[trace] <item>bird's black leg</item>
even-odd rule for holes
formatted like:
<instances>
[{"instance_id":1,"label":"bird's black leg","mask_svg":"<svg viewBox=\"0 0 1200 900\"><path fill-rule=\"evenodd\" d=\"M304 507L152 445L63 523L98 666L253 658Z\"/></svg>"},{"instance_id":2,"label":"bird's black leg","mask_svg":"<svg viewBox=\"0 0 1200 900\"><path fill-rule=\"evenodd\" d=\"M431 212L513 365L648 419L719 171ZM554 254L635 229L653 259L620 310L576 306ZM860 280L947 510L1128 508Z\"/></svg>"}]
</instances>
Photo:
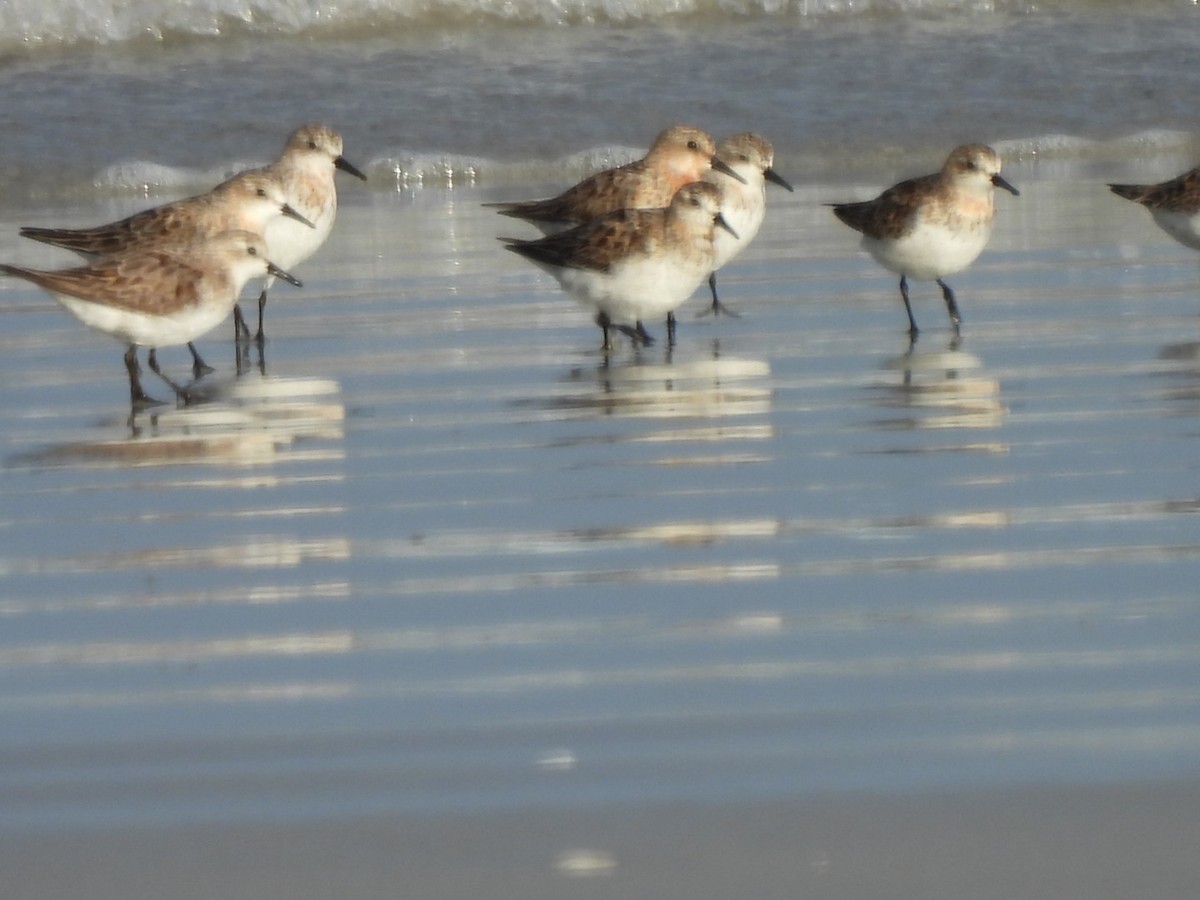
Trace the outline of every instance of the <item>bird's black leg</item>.
<instances>
[{"instance_id":1,"label":"bird's black leg","mask_svg":"<svg viewBox=\"0 0 1200 900\"><path fill-rule=\"evenodd\" d=\"M249 339L250 335L249 329L239 304L235 304L233 312L233 316L235 325L235 343L240 343Z\"/></svg>"},{"instance_id":2,"label":"bird's black leg","mask_svg":"<svg viewBox=\"0 0 1200 900\"><path fill-rule=\"evenodd\" d=\"M666 328L667 332L668 346L674 346L675 342L676 326L676 318L673 312L668 312L666 320Z\"/></svg>"},{"instance_id":3,"label":"bird's black leg","mask_svg":"<svg viewBox=\"0 0 1200 900\"><path fill-rule=\"evenodd\" d=\"M258 330L255 336L255 340L261 347L265 341L265 335L263 323L264 319L264 311L267 300L267 290L265 287L260 294L258 301Z\"/></svg>"},{"instance_id":4,"label":"bird's black leg","mask_svg":"<svg viewBox=\"0 0 1200 900\"><path fill-rule=\"evenodd\" d=\"M936 283L941 287L947 308L954 330L956 336L960 334L961 317L958 309L953 291L943 280L939 278Z\"/></svg>"},{"instance_id":5,"label":"bird's black leg","mask_svg":"<svg viewBox=\"0 0 1200 900\"><path fill-rule=\"evenodd\" d=\"M167 375L160 368L157 361L155 348L150 348L147 359L149 368L165 382L174 392L178 400L182 401L186 404L192 401L192 396L187 389L177 384Z\"/></svg>"},{"instance_id":6,"label":"bird's black leg","mask_svg":"<svg viewBox=\"0 0 1200 900\"><path fill-rule=\"evenodd\" d=\"M199 354L192 342L188 342L187 346L193 358L193 373L196 380L207 374L211 373L215 370L206 364Z\"/></svg>"},{"instance_id":7,"label":"bird's black leg","mask_svg":"<svg viewBox=\"0 0 1200 900\"><path fill-rule=\"evenodd\" d=\"M717 291L716 284L716 272L710 274L708 281L712 297L712 302L710 307L699 313L697 317L703 317L710 314L716 316L722 314L735 318L739 318L740 314L736 313L720 302Z\"/></svg>"},{"instance_id":8,"label":"bird's black leg","mask_svg":"<svg viewBox=\"0 0 1200 900\"><path fill-rule=\"evenodd\" d=\"M627 332L635 342L647 347L652 346L655 341L645 328L640 320L636 322L636 327ZM668 330L669 334L673 333L674 323L673 315L669 314L668 323Z\"/></svg>"},{"instance_id":9,"label":"bird's black leg","mask_svg":"<svg viewBox=\"0 0 1200 900\"><path fill-rule=\"evenodd\" d=\"M910 324L909 334L912 341L916 340L919 334L919 330L912 312L911 307L906 276L902 275L899 284L902 297L906 310Z\"/></svg>"},{"instance_id":10,"label":"bird's black leg","mask_svg":"<svg viewBox=\"0 0 1200 900\"><path fill-rule=\"evenodd\" d=\"M124 355L124 360L129 378L132 407L136 410L162 404L156 400L145 393L140 383L140 369L136 355L136 345L130 345Z\"/></svg>"},{"instance_id":11,"label":"bird's black leg","mask_svg":"<svg viewBox=\"0 0 1200 900\"><path fill-rule=\"evenodd\" d=\"M598 312L595 318L595 322L602 330L603 336L603 340L601 349L606 353L610 352L612 348L610 330L612 323L608 316L603 312Z\"/></svg>"}]
</instances>

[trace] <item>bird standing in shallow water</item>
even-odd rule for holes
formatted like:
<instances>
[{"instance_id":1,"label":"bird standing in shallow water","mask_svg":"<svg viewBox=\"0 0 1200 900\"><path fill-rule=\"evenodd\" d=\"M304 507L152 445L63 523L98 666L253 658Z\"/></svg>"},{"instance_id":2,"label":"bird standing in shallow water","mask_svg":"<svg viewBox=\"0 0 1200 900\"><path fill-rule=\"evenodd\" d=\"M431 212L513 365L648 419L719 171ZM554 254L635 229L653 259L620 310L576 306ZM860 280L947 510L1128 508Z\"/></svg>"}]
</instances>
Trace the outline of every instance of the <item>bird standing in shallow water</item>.
<instances>
[{"instance_id":1,"label":"bird standing in shallow water","mask_svg":"<svg viewBox=\"0 0 1200 900\"><path fill-rule=\"evenodd\" d=\"M90 228L74 229L23 227L19 234L37 241L72 251L87 260L116 255L165 243L181 244L200 241L231 230L240 230L261 236L271 221L283 216L300 223L299 227L314 230L314 225L289 204L281 181L271 173L259 169L240 172L206 193L150 208L118 221ZM197 378L213 370L203 362L193 343L187 344L193 358L193 372Z\"/></svg>"},{"instance_id":2,"label":"bird standing in shallow water","mask_svg":"<svg viewBox=\"0 0 1200 900\"><path fill-rule=\"evenodd\" d=\"M337 194L334 175L340 169L366 182L366 175L343 157L343 138L328 125L308 124L296 129L289 137L279 158L264 169L282 183L289 204L313 225L307 229L294 221L283 219L272 220L264 232L270 257L276 265L289 270L311 256L328 238L336 218ZM254 337L260 345L265 341L263 319L268 292L275 279L269 275L258 299L258 329ZM239 306L234 311L236 337L250 334Z\"/></svg>"},{"instance_id":3,"label":"bird standing in shallow water","mask_svg":"<svg viewBox=\"0 0 1200 900\"><path fill-rule=\"evenodd\" d=\"M995 213L994 192L997 186L1017 196L1019 192L1000 175L1001 161L992 147L969 143L953 149L940 172L901 182L869 201L831 205L837 218L863 235L862 245L883 267L900 274L900 290L908 316L910 337L915 340L919 332L911 308L907 279L934 280L940 286L956 336L960 331L961 318L953 291L942 278L966 268L979 256L989 239Z\"/></svg>"},{"instance_id":4,"label":"bird standing in shallow water","mask_svg":"<svg viewBox=\"0 0 1200 900\"><path fill-rule=\"evenodd\" d=\"M724 218L737 235L721 230L716 233L714 270L707 281L712 295L712 305L703 313L736 315L719 302L716 287L716 272L743 251L757 234L765 217L766 183L771 182L793 192L792 186L773 170L774 153L772 145L760 135L748 132L727 137L719 145L717 155L739 178L732 178L715 168L705 174L704 180L717 185L722 191L721 207Z\"/></svg>"},{"instance_id":5,"label":"bird standing in shallow water","mask_svg":"<svg viewBox=\"0 0 1200 900\"><path fill-rule=\"evenodd\" d=\"M671 313L684 303L712 270L714 258L713 237L715 228L730 229L720 211L720 189L703 182L693 182L678 190L667 208L647 210L623 209L574 228L531 241L506 239L507 248L549 272L574 299L595 311L595 320L603 332L603 349L611 349L610 330L614 328L646 346L654 342L643 326L643 320Z\"/></svg>"},{"instance_id":6,"label":"bird standing in shallow water","mask_svg":"<svg viewBox=\"0 0 1200 900\"><path fill-rule=\"evenodd\" d=\"M44 271L0 264L0 273L22 278L46 290L82 322L121 341L127 348L124 358L129 380L132 406L136 409L157 403L142 390L136 353L137 346L149 347L148 366L174 390L178 399L188 402L188 392L169 379L158 367L155 348L187 343L219 324L230 312L247 280L268 275L282 278L299 287L300 282L268 260L262 237L245 231L230 231L213 237L182 243L161 242L135 248L116 256L100 258L83 267L57 271Z\"/></svg>"}]
</instances>

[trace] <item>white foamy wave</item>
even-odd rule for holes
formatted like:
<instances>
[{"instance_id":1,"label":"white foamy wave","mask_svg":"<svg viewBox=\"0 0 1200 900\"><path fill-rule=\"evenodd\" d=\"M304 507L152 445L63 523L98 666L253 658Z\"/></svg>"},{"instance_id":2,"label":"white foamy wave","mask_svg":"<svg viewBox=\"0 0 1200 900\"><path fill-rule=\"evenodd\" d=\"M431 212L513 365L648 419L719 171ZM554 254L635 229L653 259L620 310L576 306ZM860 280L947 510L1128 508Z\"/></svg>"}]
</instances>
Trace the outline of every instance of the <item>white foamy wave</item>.
<instances>
[{"instance_id":1,"label":"white foamy wave","mask_svg":"<svg viewBox=\"0 0 1200 900\"><path fill-rule=\"evenodd\" d=\"M811 18L907 13L931 14L960 11L991 12L1001 8L1019 10L1031 6L1029 0L345 0L335 5L312 0L197 0L187 3L163 3L158 0L10 0L0 5L0 48L16 45L105 44L141 40L159 41L172 37L216 37L250 34L329 36L379 35L391 29L424 25L474 27L488 23L572 24L653 22L666 19L792 16Z\"/></svg>"},{"instance_id":2,"label":"white foamy wave","mask_svg":"<svg viewBox=\"0 0 1200 900\"><path fill-rule=\"evenodd\" d=\"M646 149L617 145L601 145L566 155L541 159L499 159L453 152L417 152L397 147L360 164L372 190L411 192L426 189L449 189L476 186L495 188L510 185L568 185L600 170L639 158ZM143 196L152 200L170 199L207 190L240 170L265 164L268 160L240 159L205 168L171 166L148 160L126 160L113 163L76 184L57 174L44 182L32 183L29 175L11 183L0 179L0 185L9 195L70 196L86 192L101 196ZM1100 163L1126 163L1131 160L1164 159L1179 167L1200 158L1200 137L1187 131L1148 130L1101 141L1062 134L1048 134L993 142L1007 164L1025 163L1071 169ZM868 145L854 153L806 144L778 143L775 148L782 168L806 172L814 179L836 179L869 175L889 166L916 170L940 158L944 146L918 146Z\"/></svg>"},{"instance_id":3,"label":"white foamy wave","mask_svg":"<svg viewBox=\"0 0 1200 900\"><path fill-rule=\"evenodd\" d=\"M149 197L160 195L179 196L185 193L205 191L226 179L236 172L265 164L268 160L245 162L204 169L169 166L146 160L129 160L115 163L104 168L94 179L93 187L98 193L117 195L142 194Z\"/></svg>"}]
</instances>

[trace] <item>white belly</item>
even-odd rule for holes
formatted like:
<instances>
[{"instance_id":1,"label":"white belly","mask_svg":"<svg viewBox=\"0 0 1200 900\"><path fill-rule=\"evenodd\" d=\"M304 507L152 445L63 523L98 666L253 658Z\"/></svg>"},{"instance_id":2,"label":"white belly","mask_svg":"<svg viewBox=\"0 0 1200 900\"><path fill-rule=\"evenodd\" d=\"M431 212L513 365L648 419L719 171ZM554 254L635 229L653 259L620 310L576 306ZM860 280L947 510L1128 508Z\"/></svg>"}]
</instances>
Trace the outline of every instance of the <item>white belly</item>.
<instances>
[{"instance_id":1,"label":"white belly","mask_svg":"<svg viewBox=\"0 0 1200 900\"><path fill-rule=\"evenodd\" d=\"M752 191L743 187L741 191L727 187L722 205L722 215L731 228L737 233L737 237L720 227L714 229L714 270L721 268L741 253L757 234L765 217L765 190Z\"/></svg>"},{"instance_id":2,"label":"white belly","mask_svg":"<svg viewBox=\"0 0 1200 900\"><path fill-rule=\"evenodd\" d=\"M232 301L228 304L205 304L189 307L167 316L152 316L56 293L54 297L84 324L114 337L122 343L148 347L163 347L184 344L194 340L219 325L232 312Z\"/></svg>"},{"instance_id":3,"label":"white belly","mask_svg":"<svg viewBox=\"0 0 1200 900\"><path fill-rule=\"evenodd\" d=\"M610 272L570 269L559 270L554 273L564 288L579 302L597 311L605 313L614 323L633 325L641 321L653 321L680 307L691 295L712 270L712 256L703 253L685 265L676 259L640 257L617 265Z\"/></svg>"},{"instance_id":4,"label":"white belly","mask_svg":"<svg viewBox=\"0 0 1200 900\"><path fill-rule=\"evenodd\" d=\"M1200 250L1200 213L1192 214L1173 211L1151 210L1155 223L1177 241L1190 248Z\"/></svg>"},{"instance_id":5,"label":"white belly","mask_svg":"<svg viewBox=\"0 0 1200 900\"><path fill-rule=\"evenodd\" d=\"M918 280L933 280L962 270L972 263L984 249L990 235L990 222L981 222L973 225L954 228L925 223L918 224L911 233L897 240L881 240L864 237L862 245L880 264L894 272Z\"/></svg>"}]
</instances>

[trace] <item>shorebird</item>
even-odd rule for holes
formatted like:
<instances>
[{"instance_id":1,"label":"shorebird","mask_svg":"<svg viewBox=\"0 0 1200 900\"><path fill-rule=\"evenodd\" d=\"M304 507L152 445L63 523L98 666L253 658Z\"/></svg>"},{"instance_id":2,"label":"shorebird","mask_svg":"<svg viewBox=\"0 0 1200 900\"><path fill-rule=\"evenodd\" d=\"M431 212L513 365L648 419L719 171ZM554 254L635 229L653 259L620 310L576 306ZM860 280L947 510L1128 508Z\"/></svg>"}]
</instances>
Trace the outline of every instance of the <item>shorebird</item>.
<instances>
[{"instance_id":1,"label":"shorebird","mask_svg":"<svg viewBox=\"0 0 1200 900\"><path fill-rule=\"evenodd\" d=\"M720 211L720 189L701 181L681 187L665 209L622 209L568 230L529 241L505 239L507 248L548 271L575 300L595 310L595 321L603 331L603 349L611 349L610 329L616 329L644 346L654 342L643 326L643 320L667 314L669 338L673 338L673 311L685 302L714 267L713 235L716 228L730 229Z\"/></svg>"},{"instance_id":2,"label":"shorebird","mask_svg":"<svg viewBox=\"0 0 1200 900\"><path fill-rule=\"evenodd\" d=\"M1196 167L1168 181L1150 185L1109 184L1110 189L1117 195L1140 204L1149 210L1155 223L1175 240L1191 249L1200 250L1200 167Z\"/></svg>"},{"instance_id":3,"label":"shorebird","mask_svg":"<svg viewBox=\"0 0 1200 900\"><path fill-rule=\"evenodd\" d=\"M145 248L157 243L185 243L199 241L234 229L262 235L274 219L285 218L297 224L298 229L314 231L314 224L290 206L281 179L265 170L253 169L238 173L207 192L147 209L115 222L81 229L22 227L19 234L37 241L72 251L87 260L124 253L136 248ZM196 378L212 370L204 363L194 345L189 343Z\"/></svg>"},{"instance_id":4,"label":"shorebird","mask_svg":"<svg viewBox=\"0 0 1200 900\"><path fill-rule=\"evenodd\" d=\"M666 208L682 185L697 181L713 167L738 180L742 179L716 156L716 146L711 136L699 129L688 125L673 125L657 136L645 157L620 167L605 170L593 175L554 198L521 202L484 204L497 208L501 214L525 220L547 232L579 224L621 209L647 209Z\"/></svg>"},{"instance_id":5,"label":"shorebird","mask_svg":"<svg viewBox=\"0 0 1200 900\"><path fill-rule=\"evenodd\" d=\"M713 305L700 315L725 313L736 316L719 301L716 286L716 272L741 253L757 234L765 217L766 183L772 182L792 193L793 187L773 169L774 153L772 144L758 134L747 132L725 138L718 147L717 155L739 178L733 178L714 168L704 175L704 180L717 185L722 191L721 207L723 216L738 236L723 230L716 232L714 269L708 279Z\"/></svg>"},{"instance_id":6,"label":"shorebird","mask_svg":"<svg viewBox=\"0 0 1200 900\"><path fill-rule=\"evenodd\" d=\"M185 403L189 398L187 390L176 384L158 368L156 348L187 343L214 327L229 314L247 280L268 275L284 279L297 286L301 283L267 259L265 242L260 236L244 231L230 231L215 236L178 243L166 242L137 245L122 254L97 259L84 266L60 271L42 271L11 265L0 265L0 273L27 280L48 292L83 323L126 344L124 360L130 383L131 404L137 409L157 403L142 390L136 353L138 346L149 347L148 364Z\"/></svg>"},{"instance_id":7,"label":"shorebird","mask_svg":"<svg viewBox=\"0 0 1200 900\"><path fill-rule=\"evenodd\" d=\"M337 210L337 194L334 176L338 169L365 181L367 176L343 157L343 138L330 127L319 124L307 124L295 130L289 137L279 158L264 169L282 183L290 205L314 226L308 229L293 221L277 219L269 223L264 234L271 258L277 265L289 270L310 257L325 242L333 227ZM269 290L275 279L268 276L258 299L258 328L255 338L260 344L264 342L263 316ZM249 336L249 330L239 307L234 308L236 334Z\"/></svg>"},{"instance_id":8,"label":"shorebird","mask_svg":"<svg viewBox=\"0 0 1200 900\"><path fill-rule=\"evenodd\" d=\"M955 333L960 331L961 318L953 292L943 278L966 268L979 256L989 239L995 213L994 194L996 186L1015 194L1020 193L1000 175L1001 162L994 149L977 143L959 146L950 153L940 172L898 183L870 201L831 205L837 218L863 235L862 245L883 267L900 274L900 289L909 320L909 335L914 340L919 333L911 308L906 279L933 280L940 286Z\"/></svg>"}]
</instances>

